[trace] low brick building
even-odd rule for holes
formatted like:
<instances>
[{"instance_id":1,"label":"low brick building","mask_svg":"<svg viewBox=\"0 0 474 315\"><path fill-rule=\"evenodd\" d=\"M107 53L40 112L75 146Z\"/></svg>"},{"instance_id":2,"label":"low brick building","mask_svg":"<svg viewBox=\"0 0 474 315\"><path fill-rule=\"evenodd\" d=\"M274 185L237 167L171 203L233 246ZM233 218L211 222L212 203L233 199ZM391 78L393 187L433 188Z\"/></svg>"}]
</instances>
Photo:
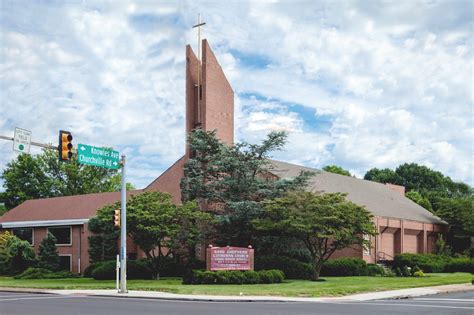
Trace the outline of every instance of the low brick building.
<instances>
[{"instance_id":1,"label":"low brick building","mask_svg":"<svg viewBox=\"0 0 474 315\"><path fill-rule=\"evenodd\" d=\"M315 171L308 188L312 191L337 192L347 193L347 198L358 205L365 206L374 216L374 223L379 234L372 239L372 248L366 249L356 246L335 253L334 257L348 256L362 258L368 262L376 262L382 260L391 260L395 254L406 252L419 253L429 253L433 251L438 234L446 232L447 224L423 208L404 196L404 188L396 185L387 185L313 169L278 161L271 161L272 165L271 173L277 178L290 178L298 175L302 169ZM107 204L118 202L120 198L119 192L112 192L32 200L26 201L0 217L0 231L8 230L31 243L37 252L40 243L48 231L54 234L59 240L58 248L63 268L80 273L89 265L88 244L88 220L96 214L97 209ZM186 49L186 134L198 127L207 130L217 130L217 136L228 145L234 142L234 93L207 41L202 41L202 62L199 61L189 45ZM192 154L187 146L184 155L144 189L131 192L127 194L138 194L144 191L160 191L170 193L177 204L181 201L180 182L183 175L183 166ZM127 253L132 257L142 258L144 253L131 242L127 242ZM198 72L201 77L198 81Z\"/></svg>"}]
</instances>

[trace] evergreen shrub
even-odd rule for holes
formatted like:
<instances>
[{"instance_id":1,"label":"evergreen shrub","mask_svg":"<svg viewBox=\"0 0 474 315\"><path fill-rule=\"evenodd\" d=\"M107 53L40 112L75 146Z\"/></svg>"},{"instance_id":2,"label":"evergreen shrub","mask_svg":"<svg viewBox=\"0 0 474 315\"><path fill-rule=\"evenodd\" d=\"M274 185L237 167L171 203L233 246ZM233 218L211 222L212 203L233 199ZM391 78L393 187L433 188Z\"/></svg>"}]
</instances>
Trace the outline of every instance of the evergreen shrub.
<instances>
[{"instance_id":1,"label":"evergreen shrub","mask_svg":"<svg viewBox=\"0 0 474 315\"><path fill-rule=\"evenodd\" d=\"M152 271L148 268L146 260L127 260L127 279L133 280L134 279L143 279L147 280L152 278ZM93 267L90 272L92 277L96 280L112 280L116 278L116 261L105 261L101 262L95 263Z\"/></svg>"},{"instance_id":2,"label":"evergreen shrub","mask_svg":"<svg viewBox=\"0 0 474 315\"><path fill-rule=\"evenodd\" d=\"M296 259L284 256L274 255L267 255L263 256L255 256L255 270L266 270L275 269L283 271L286 279L310 279L313 269L312 264L302 262Z\"/></svg>"},{"instance_id":3,"label":"evergreen shrub","mask_svg":"<svg viewBox=\"0 0 474 315\"><path fill-rule=\"evenodd\" d=\"M364 260L357 258L340 258L326 261L323 265L321 272L321 276L368 276L368 271L367 264Z\"/></svg>"},{"instance_id":4,"label":"evergreen shrub","mask_svg":"<svg viewBox=\"0 0 474 315\"><path fill-rule=\"evenodd\" d=\"M60 267L60 258L57 249L56 244L57 240L52 234L48 232L46 236L42 241L39 246L38 264L36 265L40 268L46 269L52 271L58 271Z\"/></svg>"},{"instance_id":5,"label":"evergreen shrub","mask_svg":"<svg viewBox=\"0 0 474 315\"><path fill-rule=\"evenodd\" d=\"M443 272L447 263L452 259L447 256L442 255L426 254L419 254L403 253L395 256L393 263L393 268L399 268L401 269L405 266L412 268L416 266L420 268L425 272L432 273L436 273Z\"/></svg>"},{"instance_id":6,"label":"evergreen shrub","mask_svg":"<svg viewBox=\"0 0 474 315\"><path fill-rule=\"evenodd\" d=\"M20 274L14 277L14 279L51 279L72 278L76 278L80 276L78 274L67 271L52 272L50 269L30 267Z\"/></svg>"},{"instance_id":7,"label":"evergreen shrub","mask_svg":"<svg viewBox=\"0 0 474 315\"><path fill-rule=\"evenodd\" d=\"M376 264L367 264L367 275L370 276L384 276L385 274L385 270L383 267Z\"/></svg>"},{"instance_id":8,"label":"evergreen shrub","mask_svg":"<svg viewBox=\"0 0 474 315\"><path fill-rule=\"evenodd\" d=\"M284 275L282 271L278 270L243 271L210 271L194 270L183 278L183 284L250 284L273 283L281 283L284 279Z\"/></svg>"},{"instance_id":9,"label":"evergreen shrub","mask_svg":"<svg viewBox=\"0 0 474 315\"><path fill-rule=\"evenodd\" d=\"M445 272L466 272L473 273L474 275L474 259L466 258L453 258L452 260L445 265Z\"/></svg>"}]
</instances>

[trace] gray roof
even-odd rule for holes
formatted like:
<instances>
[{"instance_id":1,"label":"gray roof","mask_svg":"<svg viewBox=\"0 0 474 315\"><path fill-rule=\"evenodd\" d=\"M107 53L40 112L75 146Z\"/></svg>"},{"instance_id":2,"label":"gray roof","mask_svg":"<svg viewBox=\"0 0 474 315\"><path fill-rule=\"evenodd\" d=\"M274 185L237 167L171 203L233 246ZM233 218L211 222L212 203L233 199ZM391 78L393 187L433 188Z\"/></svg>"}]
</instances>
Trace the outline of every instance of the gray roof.
<instances>
[{"instance_id":1,"label":"gray roof","mask_svg":"<svg viewBox=\"0 0 474 315\"><path fill-rule=\"evenodd\" d=\"M383 184L375 182L337 174L284 162L274 160L270 160L271 166L270 172L281 178L292 178L299 175L301 171L311 171L316 174L309 181L308 190L315 192L324 192L331 193L336 192L347 193L347 199L361 206L365 206L374 216L409 220L428 223L445 224L447 223L421 206Z\"/></svg>"}]
</instances>

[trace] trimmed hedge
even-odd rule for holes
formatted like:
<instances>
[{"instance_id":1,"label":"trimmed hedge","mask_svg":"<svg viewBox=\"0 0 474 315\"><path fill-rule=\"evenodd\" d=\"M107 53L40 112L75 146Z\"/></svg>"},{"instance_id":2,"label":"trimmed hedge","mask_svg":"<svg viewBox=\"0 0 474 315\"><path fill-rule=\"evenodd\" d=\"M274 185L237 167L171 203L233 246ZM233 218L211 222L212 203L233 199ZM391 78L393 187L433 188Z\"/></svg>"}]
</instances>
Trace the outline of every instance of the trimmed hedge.
<instances>
[{"instance_id":1,"label":"trimmed hedge","mask_svg":"<svg viewBox=\"0 0 474 315\"><path fill-rule=\"evenodd\" d=\"M35 268L31 267L27 269L22 273L14 277L14 279L51 279L72 278L76 278L80 276L76 273L72 273L68 271L65 271L53 272L48 269L40 268Z\"/></svg>"},{"instance_id":2,"label":"trimmed hedge","mask_svg":"<svg viewBox=\"0 0 474 315\"><path fill-rule=\"evenodd\" d=\"M194 270L183 278L183 284L258 284L281 283L284 279L284 273L279 270L242 271L210 271Z\"/></svg>"},{"instance_id":3,"label":"trimmed hedge","mask_svg":"<svg viewBox=\"0 0 474 315\"><path fill-rule=\"evenodd\" d=\"M357 258L340 258L326 261L323 265L321 272L321 276L368 276L368 271L367 264L364 260Z\"/></svg>"},{"instance_id":4,"label":"trimmed hedge","mask_svg":"<svg viewBox=\"0 0 474 315\"><path fill-rule=\"evenodd\" d=\"M466 258L452 258L445 266L445 272L466 272L473 273L474 275L474 259Z\"/></svg>"},{"instance_id":5,"label":"trimmed hedge","mask_svg":"<svg viewBox=\"0 0 474 315\"><path fill-rule=\"evenodd\" d=\"M83 277L90 278L92 278L92 271L99 266L100 266L106 262L109 262L107 261L99 261L101 262L96 262L91 264L87 267L85 269L83 275Z\"/></svg>"},{"instance_id":6,"label":"trimmed hedge","mask_svg":"<svg viewBox=\"0 0 474 315\"><path fill-rule=\"evenodd\" d=\"M385 270L383 267L376 264L367 264L367 275L370 276L384 276L385 274Z\"/></svg>"},{"instance_id":7,"label":"trimmed hedge","mask_svg":"<svg viewBox=\"0 0 474 315\"><path fill-rule=\"evenodd\" d=\"M92 266L90 272L92 276L95 280L112 280L116 278L116 261L105 261L96 263ZM143 279L147 280L152 278L152 273L148 267L146 260L127 260L127 279Z\"/></svg>"},{"instance_id":8,"label":"trimmed hedge","mask_svg":"<svg viewBox=\"0 0 474 315\"><path fill-rule=\"evenodd\" d=\"M255 256L255 270L266 270L277 269L283 271L286 279L310 279L312 272L312 265L309 263L305 263L293 258L288 257L284 256L272 255L268 255L264 256Z\"/></svg>"},{"instance_id":9,"label":"trimmed hedge","mask_svg":"<svg viewBox=\"0 0 474 315\"><path fill-rule=\"evenodd\" d=\"M439 273L444 271L446 264L452 259L445 256L430 254L419 254L403 253L395 256L393 263L393 269L399 268L401 271L404 266L412 268L418 267L425 272L430 273Z\"/></svg>"}]
</instances>

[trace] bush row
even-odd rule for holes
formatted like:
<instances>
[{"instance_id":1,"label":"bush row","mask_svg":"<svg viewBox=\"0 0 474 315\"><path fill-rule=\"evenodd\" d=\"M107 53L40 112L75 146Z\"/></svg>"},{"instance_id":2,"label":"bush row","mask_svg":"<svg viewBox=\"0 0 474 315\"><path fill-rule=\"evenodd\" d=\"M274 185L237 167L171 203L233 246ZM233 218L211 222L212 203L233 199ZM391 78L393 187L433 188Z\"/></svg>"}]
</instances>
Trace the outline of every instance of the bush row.
<instances>
[{"instance_id":1,"label":"bush row","mask_svg":"<svg viewBox=\"0 0 474 315\"><path fill-rule=\"evenodd\" d=\"M105 261L92 264L84 270L84 277L91 277L97 280L112 280L116 278L116 261ZM152 273L148 267L146 260L127 260L127 279L152 279Z\"/></svg>"},{"instance_id":2,"label":"bush row","mask_svg":"<svg viewBox=\"0 0 474 315\"><path fill-rule=\"evenodd\" d=\"M260 284L281 283L284 279L284 273L280 270L271 270L249 271L208 271L194 270L183 278L183 284Z\"/></svg>"},{"instance_id":3,"label":"bush row","mask_svg":"<svg viewBox=\"0 0 474 315\"><path fill-rule=\"evenodd\" d=\"M321 272L321 276L371 276L384 275L385 271L383 267L373 264L367 264L364 260L356 258L341 258L327 261L323 265ZM286 279L310 279L313 269L312 264L300 262L299 260L283 256L270 255L270 256L256 257L255 264L255 270L278 269L283 271Z\"/></svg>"},{"instance_id":4,"label":"bush row","mask_svg":"<svg viewBox=\"0 0 474 315\"><path fill-rule=\"evenodd\" d=\"M15 276L14 279L51 279L72 278L76 278L80 276L78 274L67 271L65 271L53 272L47 269L30 267L20 274Z\"/></svg>"},{"instance_id":5,"label":"bush row","mask_svg":"<svg viewBox=\"0 0 474 315\"><path fill-rule=\"evenodd\" d=\"M474 275L474 259L466 258L454 258L449 261L445 266L445 272L466 272L473 273Z\"/></svg>"},{"instance_id":6,"label":"bush row","mask_svg":"<svg viewBox=\"0 0 474 315\"><path fill-rule=\"evenodd\" d=\"M412 268L418 267L425 272L431 273L450 272L467 272L474 273L474 259L466 258L452 258L447 256L430 254L417 254L403 253L395 256L393 263L393 269L397 268L401 269L406 266Z\"/></svg>"},{"instance_id":7,"label":"bush row","mask_svg":"<svg viewBox=\"0 0 474 315\"><path fill-rule=\"evenodd\" d=\"M266 270L277 269L283 271L286 279L309 279L312 273L312 264L302 262L294 258L284 256L274 255L268 255L264 256L256 256L254 264L255 264L255 270Z\"/></svg>"}]
</instances>

